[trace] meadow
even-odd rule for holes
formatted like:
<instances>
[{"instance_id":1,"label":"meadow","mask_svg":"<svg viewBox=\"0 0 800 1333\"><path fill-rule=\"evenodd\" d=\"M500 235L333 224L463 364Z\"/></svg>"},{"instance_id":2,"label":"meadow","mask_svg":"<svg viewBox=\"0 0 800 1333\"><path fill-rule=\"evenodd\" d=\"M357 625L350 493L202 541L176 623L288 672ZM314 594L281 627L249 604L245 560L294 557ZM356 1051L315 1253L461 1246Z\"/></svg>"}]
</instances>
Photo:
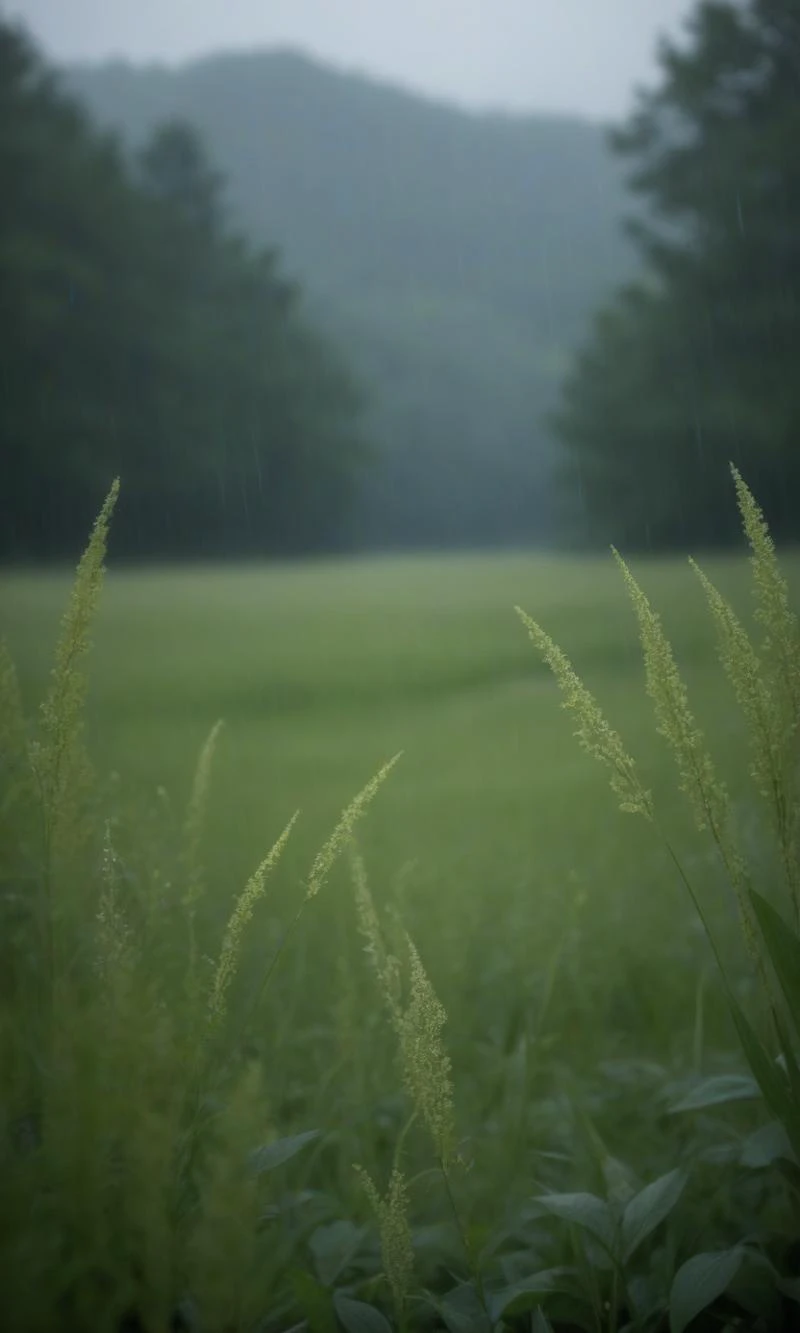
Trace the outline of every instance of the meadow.
<instances>
[{"instance_id":1,"label":"meadow","mask_svg":"<svg viewBox=\"0 0 800 1333\"><path fill-rule=\"evenodd\" d=\"M86 736L103 808L114 809L122 911L155 876L167 898L178 868L198 756L211 727L221 718L204 810L197 931L202 959L213 958L237 895L296 810L301 813L247 929L232 994L244 1012L269 973L268 1001L231 1055L263 1069L261 1135L281 1143L313 1130L318 1136L284 1164L269 1209L281 1236L237 1284L251 1302L201 1328L385 1330L390 1305L369 1198L352 1166L360 1162L384 1188L393 1162L403 1162L417 1275L413 1292L394 1306L399 1328L546 1328L545 1309L556 1328L666 1328L656 1289L692 1252L720 1252L769 1224L783 1236L792 1207L759 1170L742 1179L735 1168L763 1119L696 913L664 845L647 823L621 812L600 766L578 746L556 685L513 609L522 606L564 649L639 763L746 997L752 993L735 907L707 843L695 830L646 692L636 619L614 560L519 553L348 559L267 566L109 570L93 630ZM448 1018L441 1034L451 1069L457 1147L444 1191L420 1115L413 1124L392 1030L352 885L360 863L381 918L407 929ZM630 565L663 618L704 730L731 790L737 828L758 874L775 870L749 778L745 729L719 665L704 593L685 560L648 559ZM672 1231L659 1235L634 1295L614 1288L593 1236L582 1249L573 1225L548 1230L535 1197L628 1191L692 1165ZM72 573L11 572L0 587L0 626L17 665L25 711L32 715L45 692ZM403 752L357 827L358 865L344 853L293 929L313 857L350 799L397 752ZM744 554L700 562L751 624L749 571ZM729 1093L682 1115L671 1108L710 1078L733 1080ZM165 970L186 941L167 911L157 948ZM596 1272L579 1298L562 1279L524 1286L532 1272ZM487 1265L491 1284L520 1290L490 1317L478 1273ZM783 565L795 588L800 560L791 554Z\"/></svg>"}]
</instances>

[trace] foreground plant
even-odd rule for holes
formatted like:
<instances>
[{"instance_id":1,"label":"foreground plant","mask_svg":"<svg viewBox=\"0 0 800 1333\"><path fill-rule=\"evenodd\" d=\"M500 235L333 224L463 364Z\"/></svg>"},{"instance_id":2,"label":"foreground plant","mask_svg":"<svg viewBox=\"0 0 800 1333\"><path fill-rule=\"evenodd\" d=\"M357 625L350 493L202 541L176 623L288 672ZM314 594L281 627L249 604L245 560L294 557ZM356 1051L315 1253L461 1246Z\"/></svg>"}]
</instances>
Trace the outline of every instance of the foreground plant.
<instances>
[{"instance_id":1,"label":"foreground plant","mask_svg":"<svg viewBox=\"0 0 800 1333\"><path fill-rule=\"evenodd\" d=\"M573 713L581 746L607 766L622 810L642 816L658 830L700 917L715 958L742 1048L764 1102L774 1117L768 1158L781 1170L800 1203L800 886L800 631L764 516L736 468L733 475L744 530L750 546L756 618L764 633L761 643L754 643L731 606L694 561L690 562L705 592L717 634L719 657L747 726L751 750L751 774L760 798L766 802L779 856L783 884L757 889L739 841L730 798L691 710L687 690L660 619L622 557L614 551L636 614L645 664L647 691L653 703L658 730L669 745L698 829L708 834L738 906L744 940L760 989L763 1007L746 1015L735 990L732 961L724 955L710 927L701 896L664 829L638 767L569 662L545 631L520 608L516 611L561 688L564 707ZM720 1255L699 1255L688 1261L674 1278L672 1328L677 1333L703 1308L702 1291L711 1302L732 1283L749 1251L742 1246ZM617 1232L593 1196L568 1196L566 1203L544 1198L542 1204L593 1232L617 1264L617 1244L624 1241L627 1212L619 1216ZM649 1188L669 1196L675 1175ZM787 1284L773 1271L773 1285L783 1291ZM762 1035L764 1012L769 1018L770 1036ZM727 1099L709 1089L709 1104Z\"/></svg>"},{"instance_id":2,"label":"foreground plant","mask_svg":"<svg viewBox=\"0 0 800 1333\"><path fill-rule=\"evenodd\" d=\"M198 946L196 917L204 892L201 841L213 756L221 725L217 722L200 752L177 860L156 875L133 874L117 844L125 832L115 814L105 813L83 742L91 627L102 587L108 530L119 488L115 481L80 560L36 730L24 718L14 667L5 645L0 645L0 963L0 1278L4 1328L12 1333L51 1329L66 1333L161 1333L168 1328L243 1331L271 1312L288 1253L264 1234L262 1221L273 1194L272 1175L320 1136L316 1129L282 1138L269 1104L269 1081L258 1060L244 1058L242 1037L264 1014L260 1004L293 926L265 966L255 1002L246 1008L233 997L242 941L293 828L294 816L234 903L218 956L210 971ZM321 890L340 852L391 769L392 759L351 803L313 862L295 922ZM183 917L183 929L169 932L186 943L183 958L158 935Z\"/></svg>"},{"instance_id":3,"label":"foreground plant","mask_svg":"<svg viewBox=\"0 0 800 1333\"><path fill-rule=\"evenodd\" d=\"M93 779L81 735L91 621L101 584L112 491L81 563L37 734L24 717L13 663L0 644L0 1292L9 1333L165 1333L290 1333L403 1333L654 1332L705 1333L738 1309L762 1331L786 1328L788 1303L800 1301L793 1270L798 1234L797 1096L798 944L798 630L764 521L738 475L737 489L751 548L762 644L752 642L733 610L698 570L719 635L721 659L749 727L752 773L776 838L784 893L760 894L742 851L728 793L712 761L660 621L623 561L619 561L639 619L650 694L687 797L734 891L764 1004L743 1013L732 962L708 931L756 1080L727 1074L634 1102L660 1134L665 1117L696 1117L762 1093L776 1119L735 1141L710 1145L717 1163L721 1148L755 1203L749 1215L778 1220L777 1240L749 1234L731 1244L727 1216L696 1254L686 1247L686 1225L698 1200L691 1145L644 1177L610 1155L593 1120L598 1088L578 1083L546 1113L526 1076L516 1087L513 1117L496 1115L476 1161L489 1187L477 1209L457 1146L454 1084L442 1002L399 911L378 912L358 853L352 859L358 925L397 1059L399 1093L356 1174L378 1232L349 1221L354 1136L374 1112L370 1095L382 1078L380 1022L369 1048L373 1009L346 949L335 951L349 1001L339 1018L355 1080L342 1104L329 1106L331 1029L323 1014L313 1036L296 1026L292 987L280 991L290 944L395 761L385 765L346 808L303 879L296 908L245 988L244 949L284 859L296 814L233 900L221 936L208 930L202 835L221 723L215 723L200 751L185 815L163 849L138 825L131 831ZM655 801L631 755L563 654L534 621L519 613L561 685L584 747L607 766L620 803L666 837ZM527 1197L505 1212L488 1153L508 1136L504 1151ZM306 1086L296 1106L278 1092L284 1056L303 1084L320 1078L313 1118ZM586 1180L576 1174L574 1145L581 1137L592 1149ZM703 900L669 840L670 853L702 916ZM256 1052L278 1019L277 1062ZM503 1080L516 1054L502 1039L495 1054ZM520 1117L516 1093L538 1119ZM318 974L297 969L300 988ZM310 1068L316 1041L326 1054Z\"/></svg>"}]
</instances>

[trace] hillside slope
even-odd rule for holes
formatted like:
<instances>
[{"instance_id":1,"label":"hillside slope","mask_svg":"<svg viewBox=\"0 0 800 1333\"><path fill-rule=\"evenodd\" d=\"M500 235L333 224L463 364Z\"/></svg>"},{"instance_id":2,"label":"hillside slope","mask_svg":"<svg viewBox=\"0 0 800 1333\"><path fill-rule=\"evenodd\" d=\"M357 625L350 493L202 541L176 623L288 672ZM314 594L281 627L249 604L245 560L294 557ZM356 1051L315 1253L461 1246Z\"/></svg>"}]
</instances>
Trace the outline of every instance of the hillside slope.
<instances>
[{"instance_id":1,"label":"hillside slope","mask_svg":"<svg viewBox=\"0 0 800 1333\"><path fill-rule=\"evenodd\" d=\"M196 123L228 181L231 219L254 239L280 249L286 269L302 282L312 312L343 344L368 393L368 422L380 454L359 515L358 538L371 544L464 544L545 539L552 524L547 475L550 446L541 418L551 405L570 350L582 335L591 312L634 263L618 224L627 207L619 167L606 149L602 127L577 120L472 114L324 67L291 52L215 56L175 69L114 64L65 70L64 79L99 119L138 146L156 122L177 114Z\"/></svg>"}]
</instances>

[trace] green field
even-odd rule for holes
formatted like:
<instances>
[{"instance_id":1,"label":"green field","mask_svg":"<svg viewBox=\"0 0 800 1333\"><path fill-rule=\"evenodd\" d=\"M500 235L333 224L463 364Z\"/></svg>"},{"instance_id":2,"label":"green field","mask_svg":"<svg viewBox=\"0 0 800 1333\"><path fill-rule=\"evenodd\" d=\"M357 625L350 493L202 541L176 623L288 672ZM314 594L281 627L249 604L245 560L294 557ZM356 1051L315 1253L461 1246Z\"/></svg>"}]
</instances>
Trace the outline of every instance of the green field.
<instances>
[{"instance_id":1,"label":"green field","mask_svg":"<svg viewBox=\"0 0 800 1333\"><path fill-rule=\"evenodd\" d=\"M695 933L691 913L652 831L617 810L603 770L579 749L553 683L512 610L517 603L542 623L572 659L658 787L679 843L694 848L692 831L647 699L634 616L612 559L575 560L519 555L343 561L268 568L161 570L109 574L96 627L91 677L90 743L98 768L119 773L126 796L142 800L163 787L180 817L200 745L218 717L226 721L215 762L206 853L213 892L225 907L296 808L302 810L280 886L287 901L340 810L380 765L400 749L404 753L359 834L377 894L388 895L402 878L416 936L450 1002L454 1028L472 1004L491 954L517 961L526 976L545 966L570 923L577 896L584 893L580 935L589 959L609 958L587 997L592 1028L628 991L628 970L648 977ZM720 671L701 590L684 562L646 562L634 567L663 617L693 690L692 701L735 785L745 776L738 724ZM30 706L43 690L70 578L24 575L5 579L1 615ZM670 1024L663 1013L658 1030L634 1036L616 1021L601 1034L602 1047L638 1053L641 1040L660 1045ZM747 563L732 559L710 563L709 573L748 610ZM344 874L330 899L348 895Z\"/></svg>"},{"instance_id":2,"label":"green field","mask_svg":"<svg viewBox=\"0 0 800 1333\"><path fill-rule=\"evenodd\" d=\"M359 841L377 904L397 904L449 1015L444 1037L452 1059L458 1127L476 1164L461 1182L465 1211L488 1228L545 1179L566 1188L594 1187L591 1124L611 1151L646 1180L676 1165L687 1130L684 1122L664 1116L665 1099L686 1077L742 1068L691 906L664 849L645 822L618 812L603 770L579 749L556 689L513 611L519 603L563 646L641 763L660 803L661 814L724 939L737 949L735 915L706 844L694 833L647 699L634 617L614 561L517 554L328 561L285 566L109 572L95 629L89 716L90 751L118 806L136 813L156 856L179 830L198 752L213 722L225 719L215 759L205 840L207 949L212 948L236 894L296 808L302 812L284 860L249 932L241 986L255 980L302 897L304 874L343 806L393 753L404 752L359 829ZM364 1213L350 1163L362 1160L379 1174L407 1115L386 1020L357 935L347 862L342 861L290 940L276 975L267 1019L255 1042L267 1062L270 1115L284 1133L315 1126L329 1134L327 1149L308 1166L305 1184L327 1200L325 1218ZM683 561L636 561L632 567L663 617L688 681L691 701L741 808L740 829L756 859L762 854L740 723L718 663L701 588ZM44 689L70 577L20 572L2 580L0 623L19 668L26 703L32 710ZM744 558L714 558L703 566L748 617L749 586ZM697 1185L699 1226L717 1219L718 1199L706 1180ZM440 1218L441 1207L423 1185L412 1206L426 1223ZM725 1108L734 1138L748 1123L748 1106ZM411 1135L411 1162L424 1169L426 1146Z\"/></svg>"}]
</instances>

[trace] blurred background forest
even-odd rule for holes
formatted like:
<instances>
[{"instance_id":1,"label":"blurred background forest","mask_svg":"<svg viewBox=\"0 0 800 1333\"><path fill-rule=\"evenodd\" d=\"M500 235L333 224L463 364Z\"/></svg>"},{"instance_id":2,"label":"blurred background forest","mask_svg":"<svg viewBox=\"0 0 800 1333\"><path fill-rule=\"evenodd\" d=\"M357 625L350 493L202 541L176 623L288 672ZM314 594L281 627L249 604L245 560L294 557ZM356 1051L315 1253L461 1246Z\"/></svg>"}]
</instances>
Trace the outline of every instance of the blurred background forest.
<instances>
[{"instance_id":1,"label":"blurred background forest","mask_svg":"<svg viewBox=\"0 0 800 1333\"><path fill-rule=\"evenodd\" d=\"M360 549L623 544L641 549L725 545L738 535L726 484L728 459L736 462L765 506L777 537L796 539L800 528L800 336L800 21L795 0L699 3L680 42L662 41L659 85L641 93L626 123L613 129L580 118L466 112L285 52L219 55L176 67L112 64L51 69L21 28L0 19L0 445L3 463L0 557L19 560L73 556L113 475L124 481L113 551L134 558L290 555Z\"/></svg>"}]
</instances>

